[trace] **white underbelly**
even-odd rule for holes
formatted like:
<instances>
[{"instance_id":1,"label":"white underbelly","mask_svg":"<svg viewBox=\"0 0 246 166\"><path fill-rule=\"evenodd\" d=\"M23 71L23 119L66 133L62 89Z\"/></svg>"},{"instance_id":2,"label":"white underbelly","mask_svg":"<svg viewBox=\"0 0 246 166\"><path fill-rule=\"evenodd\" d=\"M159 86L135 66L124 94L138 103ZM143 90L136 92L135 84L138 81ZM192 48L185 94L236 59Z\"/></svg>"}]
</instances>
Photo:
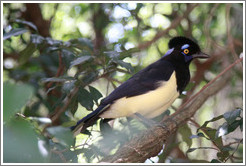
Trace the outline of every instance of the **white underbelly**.
<instances>
[{"instance_id":1,"label":"white underbelly","mask_svg":"<svg viewBox=\"0 0 246 166\"><path fill-rule=\"evenodd\" d=\"M177 85L176 80L175 73L174 71L169 80L169 81L161 83L160 87L156 89L141 95L126 98L126 97L116 100L110 107L110 108L100 115L100 117L105 118L117 118L121 117L130 116L134 114L135 113L139 113L144 116L148 118L152 118L157 116L164 112L174 101L179 95L178 91L177 90Z\"/></svg>"}]
</instances>

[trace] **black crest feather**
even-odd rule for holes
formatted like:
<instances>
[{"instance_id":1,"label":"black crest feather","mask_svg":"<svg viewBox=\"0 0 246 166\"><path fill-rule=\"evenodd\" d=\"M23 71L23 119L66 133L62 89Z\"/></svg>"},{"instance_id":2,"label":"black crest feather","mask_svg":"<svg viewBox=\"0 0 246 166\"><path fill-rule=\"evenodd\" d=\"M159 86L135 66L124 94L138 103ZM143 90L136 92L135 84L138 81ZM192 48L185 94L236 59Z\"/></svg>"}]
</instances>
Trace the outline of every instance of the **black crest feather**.
<instances>
[{"instance_id":1,"label":"black crest feather","mask_svg":"<svg viewBox=\"0 0 246 166\"><path fill-rule=\"evenodd\" d=\"M188 44L194 46L192 47L196 47L197 50L200 50L200 48L197 43L193 41L194 40L181 36L177 36L179 37L175 37L170 40L168 44L169 48L171 48L181 45Z\"/></svg>"}]
</instances>

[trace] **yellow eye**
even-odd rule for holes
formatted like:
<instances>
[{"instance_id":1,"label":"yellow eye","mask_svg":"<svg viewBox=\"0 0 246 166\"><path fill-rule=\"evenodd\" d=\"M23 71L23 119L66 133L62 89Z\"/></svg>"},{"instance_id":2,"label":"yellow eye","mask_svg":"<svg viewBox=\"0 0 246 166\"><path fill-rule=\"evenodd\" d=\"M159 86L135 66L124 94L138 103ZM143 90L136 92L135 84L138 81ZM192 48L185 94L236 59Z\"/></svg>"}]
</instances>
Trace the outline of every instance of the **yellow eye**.
<instances>
[{"instance_id":1,"label":"yellow eye","mask_svg":"<svg viewBox=\"0 0 246 166\"><path fill-rule=\"evenodd\" d=\"M187 50L186 48L183 52L186 54L190 53L189 52L188 48Z\"/></svg>"}]
</instances>

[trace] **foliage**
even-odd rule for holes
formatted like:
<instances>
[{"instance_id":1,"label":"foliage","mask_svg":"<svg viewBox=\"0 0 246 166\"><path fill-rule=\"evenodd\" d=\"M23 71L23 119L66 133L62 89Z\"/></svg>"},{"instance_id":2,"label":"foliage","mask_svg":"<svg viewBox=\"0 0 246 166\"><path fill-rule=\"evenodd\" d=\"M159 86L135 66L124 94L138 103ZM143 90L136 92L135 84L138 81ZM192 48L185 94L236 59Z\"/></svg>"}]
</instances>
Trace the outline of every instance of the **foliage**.
<instances>
[{"instance_id":1,"label":"foliage","mask_svg":"<svg viewBox=\"0 0 246 166\"><path fill-rule=\"evenodd\" d=\"M197 129L197 135L193 135L189 138L204 138L211 141L216 146L217 154L218 159L212 159L211 162L225 162L232 157L234 153L238 150L239 145L242 143L242 139L240 140L234 140L236 141L232 144L238 144L237 148L232 148L231 145L232 143L231 143L227 145L223 145L222 135L223 136L233 132L235 130L239 127L242 133L243 129L243 118L241 115L243 110L239 108L232 111L224 113L225 114L216 117L210 120L205 122L201 127ZM226 122L224 122L220 127L219 125L218 129L214 129L209 127L207 127L208 123L217 121L223 118L224 118ZM187 153L193 152L197 149L215 149L211 147L199 147L197 148L192 148L188 149ZM201 130L203 132L198 132ZM231 152L233 153L228 153Z\"/></svg>"},{"instance_id":2,"label":"foliage","mask_svg":"<svg viewBox=\"0 0 246 166\"><path fill-rule=\"evenodd\" d=\"M197 61L191 64L192 80L186 89L185 93L174 103L174 107L164 113L157 121L174 112L175 108L222 71L226 66L234 61L242 51L242 28L240 15L242 11L242 4L197 4L192 11L188 11L192 4L145 3L99 4L93 3L61 4L35 4L3 3L3 26L3 73L4 77L3 90L3 162L9 163L74 162L97 162L110 154L114 154L123 145L141 131L149 129L142 122L133 118L119 118L109 124L101 120L87 130L87 134L81 134L74 138L69 128L97 107L102 99L121 83L126 80L134 73L158 59L168 50L167 44L169 39L178 35L196 38L203 49L213 57L209 62ZM196 115L192 121L182 126L173 136L158 155L145 161L150 162L242 162L242 132L243 128L242 107L242 71L239 67L233 69L234 75L226 90L219 96L212 96ZM227 137L234 133L238 136L226 144ZM211 152L213 158L202 155L204 150ZM177 25L172 25L181 17L188 13ZM235 26L232 30L228 26L230 22ZM234 43L232 47L228 48L228 44ZM211 114L216 118L210 120ZM176 157L172 152L178 152ZM229 101L232 105L224 104Z\"/></svg>"}]
</instances>

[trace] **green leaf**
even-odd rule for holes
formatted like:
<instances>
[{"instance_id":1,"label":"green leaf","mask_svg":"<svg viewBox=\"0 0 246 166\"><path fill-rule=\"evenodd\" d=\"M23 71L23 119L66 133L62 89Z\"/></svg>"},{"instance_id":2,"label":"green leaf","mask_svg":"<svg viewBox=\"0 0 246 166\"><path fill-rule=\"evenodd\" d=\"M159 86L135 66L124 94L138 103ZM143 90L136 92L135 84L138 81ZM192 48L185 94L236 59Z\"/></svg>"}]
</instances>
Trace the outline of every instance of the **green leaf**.
<instances>
[{"instance_id":1,"label":"green leaf","mask_svg":"<svg viewBox=\"0 0 246 166\"><path fill-rule=\"evenodd\" d=\"M70 147L72 145L74 145L74 140L73 135L70 129L68 128L63 127L59 126L55 127L51 127L47 128L47 131L58 140L58 142L65 146Z\"/></svg>"},{"instance_id":2,"label":"green leaf","mask_svg":"<svg viewBox=\"0 0 246 166\"><path fill-rule=\"evenodd\" d=\"M5 40L12 37L13 36L17 36L22 34L28 32L28 30L24 28L15 28L17 29L13 29L9 32L4 34L3 36L3 40Z\"/></svg>"},{"instance_id":3,"label":"green leaf","mask_svg":"<svg viewBox=\"0 0 246 166\"><path fill-rule=\"evenodd\" d=\"M60 50L60 47L58 46L50 46L46 48L46 52L50 53L55 52Z\"/></svg>"},{"instance_id":4,"label":"green leaf","mask_svg":"<svg viewBox=\"0 0 246 166\"><path fill-rule=\"evenodd\" d=\"M218 128L216 133L216 137L220 137L224 135L226 135L232 132L243 124L243 119L241 118L240 120L236 120L234 121L230 124L228 124L228 122L223 123L223 125L222 125Z\"/></svg>"},{"instance_id":5,"label":"green leaf","mask_svg":"<svg viewBox=\"0 0 246 166\"><path fill-rule=\"evenodd\" d=\"M233 149L233 148L229 146L225 146L221 148L221 151L232 151Z\"/></svg>"},{"instance_id":6,"label":"green leaf","mask_svg":"<svg viewBox=\"0 0 246 166\"><path fill-rule=\"evenodd\" d=\"M31 37L31 42L34 44L39 44L43 43L45 39L43 39L45 38L41 36L36 34L32 34Z\"/></svg>"},{"instance_id":7,"label":"green leaf","mask_svg":"<svg viewBox=\"0 0 246 166\"><path fill-rule=\"evenodd\" d=\"M27 25L36 31L38 31L37 27L31 22L23 20L17 19L16 18L15 22Z\"/></svg>"},{"instance_id":8,"label":"green leaf","mask_svg":"<svg viewBox=\"0 0 246 166\"><path fill-rule=\"evenodd\" d=\"M78 155L81 154L81 149L80 151L76 150L74 151L68 150L63 153L64 157L68 160L66 161L70 161L72 163L77 163L78 161Z\"/></svg>"},{"instance_id":9,"label":"green leaf","mask_svg":"<svg viewBox=\"0 0 246 166\"><path fill-rule=\"evenodd\" d=\"M78 99L79 103L83 106L88 110L93 110L94 103L93 100L92 96L90 94L86 89L80 88L78 94Z\"/></svg>"},{"instance_id":10,"label":"green leaf","mask_svg":"<svg viewBox=\"0 0 246 166\"><path fill-rule=\"evenodd\" d=\"M94 101L98 104L98 100L102 97L103 97L101 93L95 88L91 86L89 86L89 90Z\"/></svg>"},{"instance_id":11,"label":"green leaf","mask_svg":"<svg viewBox=\"0 0 246 166\"><path fill-rule=\"evenodd\" d=\"M240 125L240 129L242 133L243 130L243 121L242 123ZM243 119L242 117L242 122L243 120Z\"/></svg>"},{"instance_id":12,"label":"green leaf","mask_svg":"<svg viewBox=\"0 0 246 166\"><path fill-rule=\"evenodd\" d=\"M216 132L216 138L220 137L224 135L228 134L228 123L226 122L224 123L220 126L219 127Z\"/></svg>"},{"instance_id":13,"label":"green leaf","mask_svg":"<svg viewBox=\"0 0 246 166\"><path fill-rule=\"evenodd\" d=\"M78 79L81 81L82 85L87 85L94 81L97 77L98 76L98 72L88 72L90 73L86 72L82 72L78 74Z\"/></svg>"},{"instance_id":14,"label":"green leaf","mask_svg":"<svg viewBox=\"0 0 246 166\"><path fill-rule=\"evenodd\" d=\"M73 51L66 48L64 48L60 51L62 51L62 58L64 65L65 63L66 68L69 68L70 66L71 61L73 61L75 57L75 53L73 53Z\"/></svg>"},{"instance_id":15,"label":"green leaf","mask_svg":"<svg viewBox=\"0 0 246 166\"><path fill-rule=\"evenodd\" d=\"M232 111L224 113L223 116L228 123L229 124L233 123L236 119L238 117L240 117L240 114L242 110L239 108L237 109L236 109Z\"/></svg>"},{"instance_id":16,"label":"green leaf","mask_svg":"<svg viewBox=\"0 0 246 166\"><path fill-rule=\"evenodd\" d=\"M10 120L10 118L14 116L16 112L20 111L23 106L30 100L33 94L33 88L30 86L26 84L16 84L8 82L4 82L3 87L3 120L6 122Z\"/></svg>"},{"instance_id":17,"label":"green leaf","mask_svg":"<svg viewBox=\"0 0 246 166\"><path fill-rule=\"evenodd\" d=\"M29 43L25 49L20 52L20 59L19 60L20 64L24 64L26 61L27 63L27 61L33 54L36 50L36 48L34 44L33 43Z\"/></svg>"},{"instance_id":18,"label":"green leaf","mask_svg":"<svg viewBox=\"0 0 246 166\"><path fill-rule=\"evenodd\" d=\"M41 139L38 139L38 137L35 131L30 124L26 121L22 119L18 119L17 121L16 119L11 121L8 124L3 126L3 162L10 163L32 163L45 162L45 159L49 158L48 157L48 150L44 147L45 143L43 143Z\"/></svg>"},{"instance_id":19,"label":"green leaf","mask_svg":"<svg viewBox=\"0 0 246 166\"><path fill-rule=\"evenodd\" d=\"M60 47L58 46L62 45L63 42L59 40L55 40L49 37L46 37L45 39L48 44L54 47L55 50L59 48L56 47Z\"/></svg>"},{"instance_id":20,"label":"green leaf","mask_svg":"<svg viewBox=\"0 0 246 166\"><path fill-rule=\"evenodd\" d=\"M241 126L243 123L243 118L239 119L241 120L235 120L233 123L229 124L228 129L228 133L229 133L233 132L236 128Z\"/></svg>"},{"instance_id":21,"label":"green leaf","mask_svg":"<svg viewBox=\"0 0 246 166\"><path fill-rule=\"evenodd\" d=\"M227 151L221 151L223 152L218 152L217 155L218 159L222 161L223 161L229 156L229 152Z\"/></svg>"},{"instance_id":22,"label":"green leaf","mask_svg":"<svg viewBox=\"0 0 246 166\"><path fill-rule=\"evenodd\" d=\"M212 163L222 163L220 161L216 159L212 159L211 162Z\"/></svg>"},{"instance_id":23,"label":"green leaf","mask_svg":"<svg viewBox=\"0 0 246 166\"><path fill-rule=\"evenodd\" d=\"M186 123L185 125L184 125L180 128L179 128L178 132L181 134L182 138L183 141L186 142L189 147L191 147L192 143L192 139L190 139L190 137L192 134L191 130Z\"/></svg>"},{"instance_id":24,"label":"green leaf","mask_svg":"<svg viewBox=\"0 0 246 166\"><path fill-rule=\"evenodd\" d=\"M73 66L80 65L92 59L92 56L83 56L81 57L80 57L74 60L70 63L70 67L68 68L72 68Z\"/></svg>"},{"instance_id":25,"label":"green leaf","mask_svg":"<svg viewBox=\"0 0 246 166\"><path fill-rule=\"evenodd\" d=\"M223 115L221 115L216 117L215 117L210 120L204 122L204 123L201 127L197 129L197 133L201 128L205 128L206 127L208 123L216 121L223 118Z\"/></svg>"},{"instance_id":26,"label":"green leaf","mask_svg":"<svg viewBox=\"0 0 246 166\"><path fill-rule=\"evenodd\" d=\"M77 81L73 80L72 81L66 82L64 83L62 87L62 91L68 94L68 92L69 94L74 87L75 87L75 82Z\"/></svg>"},{"instance_id":27,"label":"green leaf","mask_svg":"<svg viewBox=\"0 0 246 166\"><path fill-rule=\"evenodd\" d=\"M104 54L111 59L118 59L120 57L120 53L115 51L105 51Z\"/></svg>"},{"instance_id":28,"label":"green leaf","mask_svg":"<svg viewBox=\"0 0 246 166\"><path fill-rule=\"evenodd\" d=\"M50 144L52 150L56 151L57 152L59 153L51 153L50 157L48 162L51 163L59 163L67 161L67 162L72 163L77 163L78 161L78 155L84 152L80 149L76 150L70 150L69 148L65 149L63 148L65 147L59 144Z\"/></svg>"},{"instance_id":29,"label":"green leaf","mask_svg":"<svg viewBox=\"0 0 246 166\"><path fill-rule=\"evenodd\" d=\"M76 111L78 108L78 97L79 96L75 95L72 100L72 101L69 105L68 110L74 115Z\"/></svg>"},{"instance_id":30,"label":"green leaf","mask_svg":"<svg viewBox=\"0 0 246 166\"><path fill-rule=\"evenodd\" d=\"M223 142L221 137L216 137L216 134L217 130L215 129L211 129L213 128L205 127L207 128L203 128L203 129L207 135L210 140L214 140L212 141L217 145L219 146L217 147L223 147Z\"/></svg>"},{"instance_id":31,"label":"green leaf","mask_svg":"<svg viewBox=\"0 0 246 166\"><path fill-rule=\"evenodd\" d=\"M88 50L93 51L93 45L91 41L86 38L80 38L76 39L69 40L70 44L71 43L76 47L82 49L90 49Z\"/></svg>"},{"instance_id":32,"label":"green leaf","mask_svg":"<svg viewBox=\"0 0 246 166\"><path fill-rule=\"evenodd\" d=\"M133 72L134 70L130 63L125 62L122 60L121 60L114 58L113 61L122 67L127 69L128 71Z\"/></svg>"}]
</instances>

